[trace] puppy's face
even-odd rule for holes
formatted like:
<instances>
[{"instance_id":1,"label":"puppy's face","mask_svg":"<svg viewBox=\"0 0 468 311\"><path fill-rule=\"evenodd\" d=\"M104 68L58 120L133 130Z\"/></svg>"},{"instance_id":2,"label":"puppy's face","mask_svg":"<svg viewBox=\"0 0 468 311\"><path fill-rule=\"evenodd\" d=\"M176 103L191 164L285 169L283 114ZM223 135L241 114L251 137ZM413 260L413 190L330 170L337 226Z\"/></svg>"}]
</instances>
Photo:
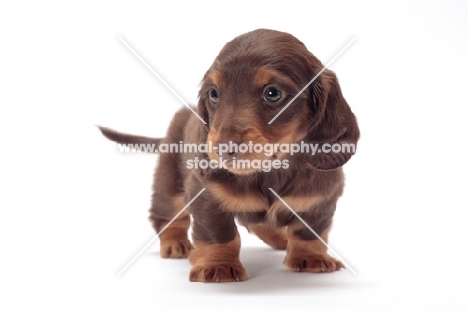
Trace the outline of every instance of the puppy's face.
<instances>
[{"instance_id":1,"label":"puppy's face","mask_svg":"<svg viewBox=\"0 0 468 311\"><path fill-rule=\"evenodd\" d=\"M241 36L226 45L205 76L200 93L200 104L208 125L207 143L211 143L215 148L208 155L213 160L223 159L226 163L229 171L238 174L249 174L259 169L235 167L231 164L236 160L259 161L281 159L284 155L279 151L268 149L265 145L291 144L304 138L310 125L311 111L309 92L302 92L287 109L282 112L274 122L269 123L300 91L308 82L309 72L300 66L307 66L305 55L300 59L291 59L291 48L296 48L296 54L305 54L309 53L302 44L290 35L275 32L261 34ZM240 146L238 151L234 145ZM263 151L259 152L261 146Z\"/></svg>"},{"instance_id":2,"label":"puppy's face","mask_svg":"<svg viewBox=\"0 0 468 311\"><path fill-rule=\"evenodd\" d=\"M271 30L261 29L241 35L225 45L204 77L199 95L198 111L207 124L203 129L206 142L214 147L209 154L210 159L225 162L228 170L236 174L248 174L262 170L251 166L244 167L232 164L242 161L273 161L285 157L281 150L266 150L266 147L297 143L302 140L324 143L345 142L356 143L359 136L359 130L354 116L342 95L337 79L333 72L326 70L308 87L303 89L323 68L321 62L307 50L303 43L290 34ZM333 169L342 165L348 161L352 154L340 154L338 155L322 155L309 162L318 169Z\"/></svg>"}]
</instances>

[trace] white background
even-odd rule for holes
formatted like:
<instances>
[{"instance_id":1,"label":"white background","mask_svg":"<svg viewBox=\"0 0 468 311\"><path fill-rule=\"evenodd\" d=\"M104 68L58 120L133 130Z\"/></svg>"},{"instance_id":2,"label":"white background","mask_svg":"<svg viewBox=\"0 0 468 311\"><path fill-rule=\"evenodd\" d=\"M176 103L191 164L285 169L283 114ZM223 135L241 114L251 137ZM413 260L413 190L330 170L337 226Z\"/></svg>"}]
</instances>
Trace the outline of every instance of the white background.
<instances>
[{"instance_id":1,"label":"white background","mask_svg":"<svg viewBox=\"0 0 468 311\"><path fill-rule=\"evenodd\" d=\"M0 250L0 310L156 310L178 305L194 309L221 309L282 307L343 310L411 309L468 310L466 226L466 104L468 39L467 2L457 1L358 1L251 1L244 3L213 1L172 2L114 1L4 1L0 1ZM258 28L270 28L289 32L299 38L325 64L353 37L357 39L331 66L338 76L345 96L359 120L362 135L358 153L345 167L347 186L338 207L330 244L357 273L356 277L349 270L319 275L291 273L281 264L285 253L272 251L240 227L243 244L241 258L251 278L247 282L231 284L204 284L188 282L189 263L184 260L160 260L157 241L118 278L118 271L155 235L147 219L155 155L127 155L118 153L116 145L104 139L95 128L96 123L136 134L163 136L174 112L182 105L118 39L120 35L186 100L195 104L200 79L224 44L239 34Z\"/></svg>"}]
</instances>

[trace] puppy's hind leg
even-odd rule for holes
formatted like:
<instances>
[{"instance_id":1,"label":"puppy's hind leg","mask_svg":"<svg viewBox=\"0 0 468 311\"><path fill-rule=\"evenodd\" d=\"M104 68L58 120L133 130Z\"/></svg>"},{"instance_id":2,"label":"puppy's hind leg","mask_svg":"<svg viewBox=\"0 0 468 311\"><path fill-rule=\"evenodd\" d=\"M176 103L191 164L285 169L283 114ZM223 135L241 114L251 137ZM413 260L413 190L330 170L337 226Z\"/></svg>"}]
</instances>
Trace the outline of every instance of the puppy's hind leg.
<instances>
[{"instance_id":1,"label":"puppy's hind leg","mask_svg":"<svg viewBox=\"0 0 468 311\"><path fill-rule=\"evenodd\" d=\"M177 218L175 218L185 205L183 190L183 185L181 173L178 166L179 158L179 154L163 154L160 155L159 163L155 173L153 188L152 204L149 218L154 228L159 235L160 241L160 255L164 258L188 258L191 248L193 248L188 238L187 232L190 226L190 214L186 211L182 212Z\"/></svg>"},{"instance_id":2,"label":"puppy's hind leg","mask_svg":"<svg viewBox=\"0 0 468 311\"><path fill-rule=\"evenodd\" d=\"M153 202L153 206L150 212L149 218L153 225L153 227L159 235L160 243L160 256L163 258L187 258L192 248L193 248L188 238L187 232L190 225L190 217L188 213L184 211L176 218L174 218L181 210L185 205L182 196L176 196L165 206L159 205L164 201ZM161 212L170 209L172 211L166 215L168 216L163 216Z\"/></svg>"}]
</instances>

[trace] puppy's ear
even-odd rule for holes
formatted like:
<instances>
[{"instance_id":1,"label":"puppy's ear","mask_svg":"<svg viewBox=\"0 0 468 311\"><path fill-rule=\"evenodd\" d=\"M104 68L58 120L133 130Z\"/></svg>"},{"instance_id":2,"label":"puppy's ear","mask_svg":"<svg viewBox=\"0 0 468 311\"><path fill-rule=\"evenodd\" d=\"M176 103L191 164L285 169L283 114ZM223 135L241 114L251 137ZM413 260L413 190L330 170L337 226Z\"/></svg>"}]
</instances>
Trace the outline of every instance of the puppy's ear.
<instances>
[{"instance_id":1,"label":"puppy's ear","mask_svg":"<svg viewBox=\"0 0 468 311\"><path fill-rule=\"evenodd\" d=\"M312 85L310 90L312 101L313 120L309 131L308 138L312 143L319 143L322 152L318 153L311 157L310 162L316 169L327 170L334 169L343 165L348 161L355 152L360 134L356 118L343 96L336 76L331 70L325 70L321 75L318 82Z\"/></svg>"}]
</instances>

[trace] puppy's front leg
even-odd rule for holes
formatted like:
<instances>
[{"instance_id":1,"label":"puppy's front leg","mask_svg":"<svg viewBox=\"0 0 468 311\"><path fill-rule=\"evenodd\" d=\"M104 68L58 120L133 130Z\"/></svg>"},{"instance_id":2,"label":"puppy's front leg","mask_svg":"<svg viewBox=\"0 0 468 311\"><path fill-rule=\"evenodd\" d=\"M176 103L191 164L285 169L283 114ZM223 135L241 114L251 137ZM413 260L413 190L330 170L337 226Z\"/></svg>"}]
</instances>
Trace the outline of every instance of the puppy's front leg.
<instances>
[{"instance_id":1,"label":"puppy's front leg","mask_svg":"<svg viewBox=\"0 0 468 311\"><path fill-rule=\"evenodd\" d=\"M237 282L247 280L247 274L239 259L240 240L238 233L232 241L225 243L208 243L198 240L194 240L195 248L192 252L189 258L193 266L190 272L190 281L195 282Z\"/></svg>"},{"instance_id":2,"label":"puppy's front leg","mask_svg":"<svg viewBox=\"0 0 468 311\"><path fill-rule=\"evenodd\" d=\"M190 281L197 282L230 282L243 281L247 279L247 274L239 259L240 247L240 238L234 221L234 217L233 213L222 211L213 200L210 200L208 193L203 193L191 207L191 211L193 218L193 238L195 249L190 253L189 260L193 266L190 272Z\"/></svg>"},{"instance_id":3,"label":"puppy's front leg","mask_svg":"<svg viewBox=\"0 0 468 311\"><path fill-rule=\"evenodd\" d=\"M344 265L338 260L331 256L327 252L327 246L321 241L301 222L296 218L288 227L287 231L288 233L287 254L284 263L290 270L297 272L332 272L344 268ZM301 216L327 244L328 242L328 235L331 225L331 218L327 220L319 220L318 222L316 218L306 213Z\"/></svg>"}]
</instances>

